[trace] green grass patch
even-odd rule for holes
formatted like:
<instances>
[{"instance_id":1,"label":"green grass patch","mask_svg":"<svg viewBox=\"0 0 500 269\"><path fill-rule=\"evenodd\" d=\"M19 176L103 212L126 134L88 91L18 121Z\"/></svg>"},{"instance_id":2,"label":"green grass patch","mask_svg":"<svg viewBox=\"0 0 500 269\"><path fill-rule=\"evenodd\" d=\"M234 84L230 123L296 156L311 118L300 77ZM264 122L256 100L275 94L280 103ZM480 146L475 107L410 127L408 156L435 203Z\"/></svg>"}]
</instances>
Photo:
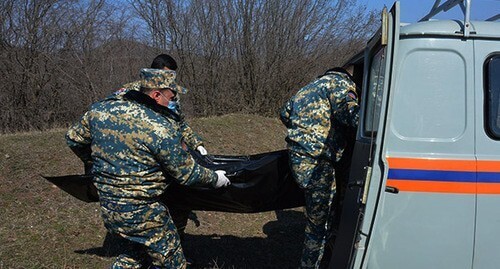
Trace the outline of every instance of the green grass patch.
<instances>
[{"instance_id":1,"label":"green grass patch","mask_svg":"<svg viewBox=\"0 0 500 269\"><path fill-rule=\"evenodd\" d=\"M117 254L116 246L104 244L106 233L101 220L97 203L84 203L73 198L44 180L39 175L60 175L82 173L83 169L79 160L66 145L64 137L65 129L45 132L0 135L0 216L1 220L0 233L0 268L107 268L112 262ZM196 262L196 268L282 268L297 267L301 249L304 220L300 209L252 214L241 214L214 212L196 212L201 224L198 228L190 221L188 225L186 238L183 244L185 254ZM285 145L285 129L278 119L249 115L232 114L219 117L201 118L189 120L191 127L203 137L209 153L231 155L253 154L283 149Z\"/></svg>"}]
</instances>

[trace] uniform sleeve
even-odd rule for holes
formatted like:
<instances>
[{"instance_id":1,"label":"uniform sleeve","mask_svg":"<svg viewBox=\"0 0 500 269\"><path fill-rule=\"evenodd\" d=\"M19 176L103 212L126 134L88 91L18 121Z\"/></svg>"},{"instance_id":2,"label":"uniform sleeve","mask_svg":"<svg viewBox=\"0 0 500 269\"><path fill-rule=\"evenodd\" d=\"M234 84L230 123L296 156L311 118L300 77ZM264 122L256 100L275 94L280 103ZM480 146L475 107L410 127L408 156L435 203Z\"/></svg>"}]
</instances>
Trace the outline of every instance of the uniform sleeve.
<instances>
[{"instance_id":1,"label":"uniform sleeve","mask_svg":"<svg viewBox=\"0 0 500 269\"><path fill-rule=\"evenodd\" d=\"M298 183L304 186L309 184L308 182L315 170L319 158L326 147L325 143L328 137L331 125L330 121L331 111L331 107L328 99L312 90L301 92L285 105L281 113L281 119L288 129L287 138L286 138L289 151L290 161L291 168Z\"/></svg>"},{"instance_id":2,"label":"uniform sleeve","mask_svg":"<svg viewBox=\"0 0 500 269\"><path fill-rule=\"evenodd\" d=\"M341 91L340 90L341 96L339 102L340 102L339 107L336 111L336 119L345 125L350 126L355 128L358 126L359 116L359 109L358 100L355 88L354 83L348 81L343 87Z\"/></svg>"},{"instance_id":3,"label":"uniform sleeve","mask_svg":"<svg viewBox=\"0 0 500 269\"><path fill-rule=\"evenodd\" d=\"M66 134L66 141L71 150L84 162L86 172L92 166L91 151L91 139L92 139L89 126L89 122L90 112L86 112L79 121L69 128Z\"/></svg>"},{"instance_id":4,"label":"uniform sleeve","mask_svg":"<svg viewBox=\"0 0 500 269\"><path fill-rule=\"evenodd\" d=\"M181 135L182 133L183 140L189 148L194 150L199 146L203 145L203 142L200 136L192 130L188 123L185 119L185 115L182 112L182 110L179 101L179 107L177 111L180 118L181 119L179 124Z\"/></svg>"},{"instance_id":5,"label":"uniform sleeve","mask_svg":"<svg viewBox=\"0 0 500 269\"><path fill-rule=\"evenodd\" d=\"M203 167L196 163L190 154L181 148L181 137L176 135L172 135L174 131L167 128L162 130L161 138L158 144L155 148L156 156L162 167L169 175L183 185L191 186L202 185L210 185L214 186L218 177L214 171Z\"/></svg>"},{"instance_id":6,"label":"uniform sleeve","mask_svg":"<svg viewBox=\"0 0 500 269\"><path fill-rule=\"evenodd\" d=\"M198 146L203 145L203 141L202 140L192 129L184 118L183 117L180 123L180 130L182 134L183 139L187 146L192 149L196 149Z\"/></svg>"}]
</instances>

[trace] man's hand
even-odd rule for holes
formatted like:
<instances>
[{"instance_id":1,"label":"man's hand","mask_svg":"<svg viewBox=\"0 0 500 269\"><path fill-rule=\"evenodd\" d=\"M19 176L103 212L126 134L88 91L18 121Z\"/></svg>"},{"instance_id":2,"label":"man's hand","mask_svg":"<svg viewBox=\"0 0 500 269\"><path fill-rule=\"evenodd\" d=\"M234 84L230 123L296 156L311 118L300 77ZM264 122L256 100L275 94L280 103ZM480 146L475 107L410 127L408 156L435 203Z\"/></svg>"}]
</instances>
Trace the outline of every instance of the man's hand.
<instances>
[{"instance_id":1,"label":"man's hand","mask_svg":"<svg viewBox=\"0 0 500 269\"><path fill-rule=\"evenodd\" d=\"M226 172L227 171L220 170L216 170L215 173L217 174L218 178L217 182L216 182L214 187L217 188L225 187L230 185L231 183L229 179L225 176Z\"/></svg>"},{"instance_id":2,"label":"man's hand","mask_svg":"<svg viewBox=\"0 0 500 269\"><path fill-rule=\"evenodd\" d=\"M205 156L206 155L208 154L207 150L202 146L198 146L197 149L197 151L199 151L201 155Z\"/></svg>"}]
</instances>

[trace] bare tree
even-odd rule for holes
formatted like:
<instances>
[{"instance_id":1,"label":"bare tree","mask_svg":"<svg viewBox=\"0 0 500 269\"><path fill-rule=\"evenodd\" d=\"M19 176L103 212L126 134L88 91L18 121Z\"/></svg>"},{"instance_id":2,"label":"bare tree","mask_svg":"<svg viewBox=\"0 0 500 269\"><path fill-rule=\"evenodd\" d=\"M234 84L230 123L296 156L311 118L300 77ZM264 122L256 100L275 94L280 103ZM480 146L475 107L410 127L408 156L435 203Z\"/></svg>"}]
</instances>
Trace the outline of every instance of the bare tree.
<instances>
[{"instance_id":1,"label":"bare tree","mask_svg":"<svg viewBox=\"0 0 500 269\"><path fill-rule=\"evenodd\" d=\"M0 132L20 130L41 129L63 124L72 120L87 107L90 102L102 97L106 80L101 79L109 71L104 67L114 55L101 53L99 48L110 41L125 35L124 17L130 14L118 13L116 8L102 0L79 1L59 0L22 1L6 0L1 2L0 54L1 60L0 74L4 79L0 87L0 102L3 104L0 109Z\"/></svg>"},{"instance_id":2,"label":"bare tree","mask_svg":"<svg viewBox=\"0 0 500 269\"><path fill-rule=\"evenodd\" d=\"M358 50L376 25L374 15L354 0L282 0L272 1L250 0L133 0L118 3L108 0L4 0L0 2L0 75L3 79L0 88L0 132L50 128L67 124L73 121L93 102L107 95L122 84L137 78L139 68L148 66L153 56L161 52L171 53L180 62L179 81L192 90L183 101L186 110L197 117L235 112L254 113L275 116L278 109L290 94L327 68L341 63Z\"/></svg>"},{"instance_id":3,"label":"bare tree","mask_svg":"<svg viewBox=\"0 0 500 269\"><path fill-rule=\"evenodd\" d=\"M241 112L274 115L285 99L291 92L328 67L341 64L350 55L360 48L374 28L374 16L354 0L330 1L326 0L280 1L230 0L209 1L193 0L189 1L171 0L136 0L132 3L138 15L147 23L149 34L155 38L156 45L168 50L180 60L182 68L180 72L183 82L192 89L190 101L193 113L197 115L221 114L237 111Z\"/></svg>"}]
</instances>

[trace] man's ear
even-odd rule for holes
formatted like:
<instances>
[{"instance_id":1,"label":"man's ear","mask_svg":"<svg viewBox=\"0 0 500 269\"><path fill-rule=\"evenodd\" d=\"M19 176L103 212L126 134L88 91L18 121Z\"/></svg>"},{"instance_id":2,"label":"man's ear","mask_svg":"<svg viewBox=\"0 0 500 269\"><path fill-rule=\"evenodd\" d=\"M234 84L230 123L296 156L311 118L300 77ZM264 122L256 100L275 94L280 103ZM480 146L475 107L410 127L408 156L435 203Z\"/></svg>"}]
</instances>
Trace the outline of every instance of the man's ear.
<instances>
[{"instance_id":1,"label":"man's ear","mask_svg":"<svg viewBox=\"0 0 500 269\"><path fill-rule=\"evenodd\" d=\"M149 94L150 97L156 100L156 99L160 97L160 95L161 95L159 91L155 89L153 89Z\"/></svg>"}]
</instances>

